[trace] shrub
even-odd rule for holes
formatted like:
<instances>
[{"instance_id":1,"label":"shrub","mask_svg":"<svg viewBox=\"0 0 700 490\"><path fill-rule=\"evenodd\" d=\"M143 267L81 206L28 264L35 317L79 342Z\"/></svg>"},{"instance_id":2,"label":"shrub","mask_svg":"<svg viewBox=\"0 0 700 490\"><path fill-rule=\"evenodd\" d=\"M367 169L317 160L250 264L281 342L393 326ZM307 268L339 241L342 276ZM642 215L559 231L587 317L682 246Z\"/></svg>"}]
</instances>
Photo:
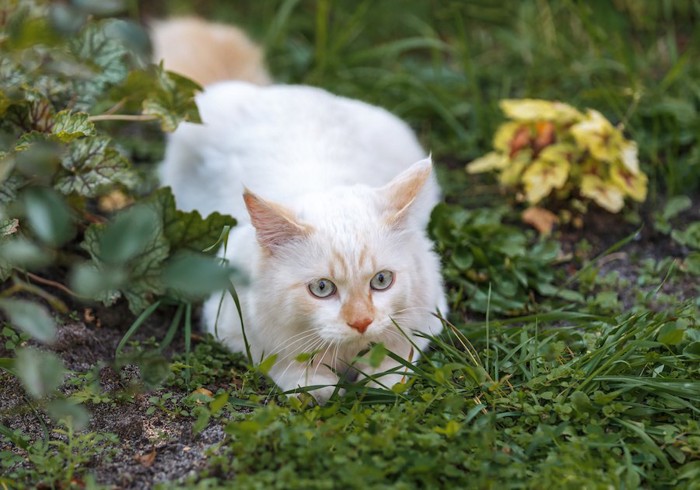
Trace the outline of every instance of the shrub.
<instances>
[{"instance_id":1,"label":"shrub","mask_svg":"<svg viewBox=\"0 0 700 490\"><path fill-rule=\"evenodd\" d=\"M516 188L523 191L523 199L534 205L548 198L562 201L577 197L592 201L610 212L616 213L622 210L626 196L641 203L646 199L648 178L639 168L636 143L624 138L621 128L613 126L600 112L588 108L585 114L564 103L533 99L513 100L501 100L500 107L509 120L498 128L493 141L494 150L467 165L467 172L474 173L494 170L499 172L499 181L503 186Z\"/></svg>"}]
</instances>

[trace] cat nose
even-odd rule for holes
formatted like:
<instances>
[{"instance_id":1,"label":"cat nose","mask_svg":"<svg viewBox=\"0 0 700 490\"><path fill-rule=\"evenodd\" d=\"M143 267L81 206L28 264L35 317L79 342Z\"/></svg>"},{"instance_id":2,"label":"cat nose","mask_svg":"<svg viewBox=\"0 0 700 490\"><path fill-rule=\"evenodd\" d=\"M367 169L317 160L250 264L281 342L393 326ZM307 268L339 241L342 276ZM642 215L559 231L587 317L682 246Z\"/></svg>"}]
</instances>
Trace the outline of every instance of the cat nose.
<instances>
[{"instance_id":1,"label":"cat nose","mask_svg":"<svg viewBox=\"0 0 700 490\"><path fill-rule=\"evenodd\" d=\"M367 329L369 325L373 322L373 318L360 318L362 319L357 319L347 323L347 325L356 330L360 333L364 333Z\"/></svg>"}]
</instances>

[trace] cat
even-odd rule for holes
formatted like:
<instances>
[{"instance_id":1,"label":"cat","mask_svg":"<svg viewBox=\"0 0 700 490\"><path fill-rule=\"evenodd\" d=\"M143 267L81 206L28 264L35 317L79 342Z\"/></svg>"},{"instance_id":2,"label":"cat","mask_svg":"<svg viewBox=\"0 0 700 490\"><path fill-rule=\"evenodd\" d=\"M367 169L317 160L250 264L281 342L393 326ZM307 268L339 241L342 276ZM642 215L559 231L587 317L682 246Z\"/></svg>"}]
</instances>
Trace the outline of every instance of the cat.
<instances>
[{"instance_id":1,"label":"cat","mask_svg":"<svg viewBox=\"0 0 700 490\"><path fill-rule=\"evenodd\" d=\"M172 188L179 208L207 213L217 211L233 215L240 222L230 233L226 257L239 272L237 284L247 341L256 362L274 354L275 361L268 374L283 392L306 387L320 404L327 401L343 373L369 377L370 386L389 388L405 379L405 366L388 356L377 366L353 363L358 354L373 343L383 343L387 349L413 363L429 343L425 335L439 335L443 325L437 313L447 313L439 259L426 232L431 210L441 197L430 159L407 124L384 109L308 86L272 85L254 46L237 28L190 19L156 24L154 37L156 56L168 69L170 60L177 60L177 70L207 86L196 100L204 124L182 123L169 139L160 172L161 184ZM203 306L203 326L233 351L246 352L238 311L228 295L214 294ZM258 74L251 81L227 80L237 69L214 76L209 57L203 67L197 54L183 64L182 43L190 53L216 53L222 66L232 62L223 54L248 50L253 54L242 58L250 65L239 71ZM168 43L159 43L165 28L171 31Z\"/></svg>"}]
</instances>

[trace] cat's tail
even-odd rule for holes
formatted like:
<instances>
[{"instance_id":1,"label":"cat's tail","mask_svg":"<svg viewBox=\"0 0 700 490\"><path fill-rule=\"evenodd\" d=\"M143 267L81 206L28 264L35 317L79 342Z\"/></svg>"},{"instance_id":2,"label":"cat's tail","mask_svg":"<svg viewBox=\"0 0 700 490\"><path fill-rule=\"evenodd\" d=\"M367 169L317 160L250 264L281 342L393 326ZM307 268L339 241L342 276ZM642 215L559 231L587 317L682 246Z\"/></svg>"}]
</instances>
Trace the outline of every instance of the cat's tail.
<instances>
[{"instance_id":1,"label":"cat's tail","mask_svg":"<svg viewBox=\"0 0 700 490\"><path fill-rule=\"evenodd\" d=\"M184 17L160 21L156 21L151 24L151 38L153 46L154 61L158 63L162 60L165 68L183 75L205 86L219 81L230 80L241 80L260 85L267 85L272 82L265 66L263 52L244 32L233 26L210 22L194 17Z\"/></svg>"}]
</instances>

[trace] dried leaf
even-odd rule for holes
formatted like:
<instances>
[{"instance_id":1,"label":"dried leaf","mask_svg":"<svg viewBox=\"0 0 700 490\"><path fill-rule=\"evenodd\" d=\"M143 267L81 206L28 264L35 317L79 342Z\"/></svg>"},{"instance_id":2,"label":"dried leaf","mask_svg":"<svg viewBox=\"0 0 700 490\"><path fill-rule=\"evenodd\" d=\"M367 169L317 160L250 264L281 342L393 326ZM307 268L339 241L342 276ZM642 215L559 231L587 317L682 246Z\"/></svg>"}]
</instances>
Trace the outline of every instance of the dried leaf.
<instances>
[{"instance_id":1,"label":"dried leaf","mask_svg":"<svg viewBox=\"0 0 700 490\"><path fill-rule=\"evenodd\" d=\"M529 225L536 229L541 235L550 235L554 227L559 221L558 217L553 213L543 208L534 206L526 209L522 214L521 218L524 223Z\"/></svg>"},{"instance_id":2,"label":"dried leaf","mask_svg":"<svg viewBox=\"0 0 700 490\"><path fill-rule=\"evenodd\" d=\"M506 156L495 152L491 152L467 164L466 169L468 173L473 174L494 170L502 170L508 165L509 161Z\"/></svg>"},{"instance_id":3,"label":"dried leaf","mask_svg":"<svg viewBox=\"0 0 700 490\"><path fill-rule=\"evenodd\" d=\"M531 137L530 129L526 126L523 125L517 130L510 141L509 146L508 157L512 159L517 156L520 151L530 145Z\"/></svg>"},{"instance_id":4,"label":"dried leaf","mask_svg":"<svg viewBox=\"0 0 700 490\"><path fill-rule=\"evenodd\" d=\"M597 176L591 174L582 176L581 185L581 194L585 197L589 198L605 209L613 213L619 212L622 208L624 204L624 197L618 186L607 183Z\"/></svg>"},{"instance_id":5,"label":"dried leaf","mask_svg":"<svg viewBox=\"0 0 700 490\"><path fill-rule=\"evenodd\" d=\"M646 175L640 172L635 174L628 170L628 168L620 165L614 165L610 171L610 180L615 184L624 192L624 194L639 202L645 201L647 194L647 189L648 179Z\"/></svg>"},{"instance_id":6,"label":"dried leaf","mask_svg":"<svg viewBox=\"0 0 700 490\"><path fill-rule=\"evenodd\" d=\"M154 447L151 452L140 455L135 456L135 460L143 466L147 468L151 467L154 464L157 453Z\"/></svg>"},{"instance_id":7,"label":"dried leaf","mask_svg":"<svg viewBox=\"0 0 700 490\"><path fill-rule=\"evenodd\" d=\"M548 120L560 124L568 124L584 117L580 112L571 106L560 102L535 99L507 99L502 101L498 104L506 116L511 119L526 121Z\"/></svg>"},{"instance_id":8,"label":"dried leaf","mask_svg":"<svg viewBox=\"0 0 700 490\"><path fill-rule=\"evenodd\" d=\"M213 398L213 392L203 387L202 387L195 389L192 394L196 394L203 395L210 398Z\"/></svg>"},{"instance_id":9,"label":"dried leaf","mask_svg":"<svg viewBox=\"0 0 700 490\"><path fill-rule=\"evenodd\" d=\"M569 177L570 165L567 160L563 160L558 163L552 163L546 160L538 159L528 167L523 173L521 179L524 185L526 196L530 203L535 204L550 194L553 189L559 189L563 187Z\"/></svg>"},{"instance_id":10,"label":"dried leaf","mask_svg":"<svg viewBox=\"0 0 700 490\"><path fill-rule=\"evenodd\" d=\"M133 199L120 190L116 189L100 197L98 201L98 208L104 212L114 212L122 209L132 204L133 203Z\"/></svg>"}]
</instances>

